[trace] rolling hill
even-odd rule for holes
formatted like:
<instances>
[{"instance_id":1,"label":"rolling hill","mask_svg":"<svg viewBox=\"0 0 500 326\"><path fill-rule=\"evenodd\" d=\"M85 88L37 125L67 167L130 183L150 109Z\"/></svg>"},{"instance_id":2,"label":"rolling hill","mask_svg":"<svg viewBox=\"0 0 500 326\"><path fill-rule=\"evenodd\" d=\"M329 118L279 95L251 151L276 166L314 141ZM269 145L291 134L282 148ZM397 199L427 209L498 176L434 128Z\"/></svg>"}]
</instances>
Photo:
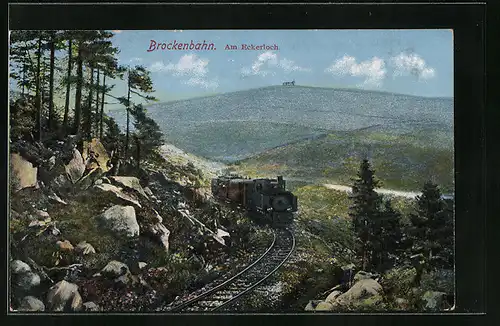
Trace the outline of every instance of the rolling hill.
<instances>
[{"instance_id":1,"label":"rolling hill","mask_svg":"<svg viewBox=\"0 0 500 326\"><path fill-rule=\"evenodd\" d=\"M355 177L362 159L369 158L375 170L376 175L382 182L384 188L415 191L420 189L425 181L431 180L439 185L444 192L453 192L454 186L454 175L453 144L444 147L445 137L438 132L409 133L398 135L392 135L376 129L365 129L363 130L331 133L321 138L306 140L285 146L276 147L249 158L233 163L233 169L250 176L270 176L283 175L290 181L305 181L321 183L352 184L351 178Z\"/></svg>"},{"instance_id":2,"label":"rolling hill","mask_svg":"<svg viewBox=\"0 0 500 326\"><path fill-rule=\"evenodd\" d=\"M248 170L265 170L267 166L274 165L286 175L308 179L325 178L329 180L342 181L351 173L352 168L345 168L362 157L370 157L381 174L381 179L398 188L414 189L424 177L434 178L447 187L452 187L453 152L453 98L429 98L373 91L296 86L272 86L262 88L157 104L148 106L148 113L161 127L168 143L199 156L227 163L236 163ZM125 120L124 111L112 111L111 115L123 126Z\"/></svg>"}]
</instances>

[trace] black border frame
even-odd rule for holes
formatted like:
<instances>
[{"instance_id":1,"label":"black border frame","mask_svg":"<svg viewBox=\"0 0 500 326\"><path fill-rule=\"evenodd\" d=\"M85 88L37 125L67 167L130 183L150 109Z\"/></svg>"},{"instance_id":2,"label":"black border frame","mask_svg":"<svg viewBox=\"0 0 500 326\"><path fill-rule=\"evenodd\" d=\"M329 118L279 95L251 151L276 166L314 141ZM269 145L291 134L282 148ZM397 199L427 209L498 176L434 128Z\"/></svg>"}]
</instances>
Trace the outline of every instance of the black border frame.
<instances>
[{"instance_id":1,"label":"black border frame","mask_svg":"<svg viewBox=\"0 0 500 326\"><path fill-rule=\"evenodd\" d=\"M480 3L472 4L372 4L335 4L292 5L276 4L242 5L200 4L196 5L178 4L171 5L149 4L80 4L67 5L59 4L9 4L8 28L15 29L272 29L397 29L402 28L419 29L440 28L453 29L455 49L454 59L455 71L454 97L455 101L456 242L457 313L480 314L486 312L486 257L485 253L486 237L486 156L485 146L494 144L492 138L487 139L486 125L492 130L493 119L485 119L491 110L486 112L485 36L486 18L486 6ZM332 317L348 322L352 317L353 321L373 322L382 316L319 315L313 317L308 315L265 316L273 324L277 318L305 323L322 319L328 323ZM219 324L224 317L214 316L180 316L166 315L170 322L206 322L218 320ZM233 322L244 323L253 319L252 323L262 321L264 316L232 316ZM485 318L472 316L452 317L454 323L469 324L473 320L482 319L481 325ZM406 322L415 315L393 316L399 323ZM89 316L74 316L71 322L89 322ZM121 320L127 320L131 315L109 315ZM141 316L155 322L154 315ZM4 121L8 121L8 112L4 110L6 115ZM489 91L489 96L499 95ZM6 281L6 275L2 273L2 279ZM0 251L7 253L2 245ZM6 137L9 129L4 128ZM437 319L451 318L444 316ZM25 317L29 322L32 317ZM131 19L140 16L144 18Z\"/></svg>"}]
</instances>

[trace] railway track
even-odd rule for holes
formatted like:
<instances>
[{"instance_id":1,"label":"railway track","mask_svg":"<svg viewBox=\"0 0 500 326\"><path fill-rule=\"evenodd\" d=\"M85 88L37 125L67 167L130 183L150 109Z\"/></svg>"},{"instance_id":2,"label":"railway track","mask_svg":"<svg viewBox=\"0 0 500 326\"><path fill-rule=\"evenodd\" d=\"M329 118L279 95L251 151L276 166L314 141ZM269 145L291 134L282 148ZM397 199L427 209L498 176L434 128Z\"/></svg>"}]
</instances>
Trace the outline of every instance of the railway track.
<instances>
[{"instance_id":1,"label":"railway track","mask_svg":"<svg viewBox=\"0 0 500 326\"><path fill-rule=\"evenodd\" d=\"M285 263L292 253L295 247L295 239L292 231L287 229L279 229L274 232L273 241L264 253L256 260L240 272L221 283L193 298L170 309L171 312L183 312L218 311L227 308L244 295L248 293L260 285L270 277Z\"/></svg>"}]
</instances>

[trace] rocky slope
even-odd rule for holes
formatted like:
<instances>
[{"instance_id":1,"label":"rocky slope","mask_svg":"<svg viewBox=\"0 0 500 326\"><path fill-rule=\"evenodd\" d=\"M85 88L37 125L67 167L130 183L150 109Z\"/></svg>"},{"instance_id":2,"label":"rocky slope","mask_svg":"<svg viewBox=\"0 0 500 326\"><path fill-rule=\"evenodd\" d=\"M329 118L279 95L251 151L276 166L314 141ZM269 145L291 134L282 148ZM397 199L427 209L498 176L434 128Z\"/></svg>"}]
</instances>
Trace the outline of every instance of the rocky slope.
<instances>
[{"instance_id":1,"label":"rocky slope","mask_svg":"<svg viewBox=\"0 0 500 326\"><path fill-rule=\"evenodd\" d=\"M169 145L164 145L154 158L143 164L140 170L125 164L117 176L108 154L98 139L81 143L73 136L66 140L43 144L11 143L10 215L9 219L10 263L10 303L12 311L163 311L198 292L221 276L233 274L262 253L271 240L270 231L254 225L247 217L213 200L209 191L210 178L222 172L226 167L194 156ZM350 262L348 222L340 218L326 219L306 218L308 205L324 205L315 198L310 203L304 199L294 227L297 244L295 252L279 272L255 291L246 296L233 307L235 311L284 312L310 311L437 310L450 309L453 304L453 271L417 273L421 265L401 266L379 275L357 270Z\"/></svg>"},{"instance_id":2,"label":"rocky slope","mask_svg":"<svg viewBox=\"0 0 500 326\"><path fill-rule=\"evenodd\" d=\"M260 241L267 241L245 217L213 201L207 188L209 178L218 170L173 148L164 147L155 160L148 162L138 171L126 166L120 175L113 175L110 157L98 139L83 143L72 137L65 141L56 141L50 144L11 143L10 214L9 222L10 258L10 306L15 311L149 311L197 289L226 272L235 270L252 258L252 247L258 246Z\"/></svg>"}]
</instances>

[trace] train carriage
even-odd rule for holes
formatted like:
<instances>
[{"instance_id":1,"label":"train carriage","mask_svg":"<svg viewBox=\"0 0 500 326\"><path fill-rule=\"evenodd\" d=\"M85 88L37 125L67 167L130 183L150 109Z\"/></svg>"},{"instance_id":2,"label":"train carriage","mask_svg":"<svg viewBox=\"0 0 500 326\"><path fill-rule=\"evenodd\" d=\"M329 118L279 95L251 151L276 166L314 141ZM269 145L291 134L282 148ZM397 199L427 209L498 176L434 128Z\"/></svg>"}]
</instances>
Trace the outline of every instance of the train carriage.
<instances>
[{"instance_id":1,"label":"train carriage","mask_svg":"<svg viewBox=\"0 0 500 326\"><path fill-rule=\"evenodd\" d=\"M212 180L212 192L215 197L228 203L236 205L250 212L252 216L270 223L273 225L285 225L293 222L294 213L297 212L297 197L290 192L286 190L285 182L280 175L275 179L267 179L263 178L257 179L250 179L237 176L221 176Z\"/></svg>"}]
</instances>

